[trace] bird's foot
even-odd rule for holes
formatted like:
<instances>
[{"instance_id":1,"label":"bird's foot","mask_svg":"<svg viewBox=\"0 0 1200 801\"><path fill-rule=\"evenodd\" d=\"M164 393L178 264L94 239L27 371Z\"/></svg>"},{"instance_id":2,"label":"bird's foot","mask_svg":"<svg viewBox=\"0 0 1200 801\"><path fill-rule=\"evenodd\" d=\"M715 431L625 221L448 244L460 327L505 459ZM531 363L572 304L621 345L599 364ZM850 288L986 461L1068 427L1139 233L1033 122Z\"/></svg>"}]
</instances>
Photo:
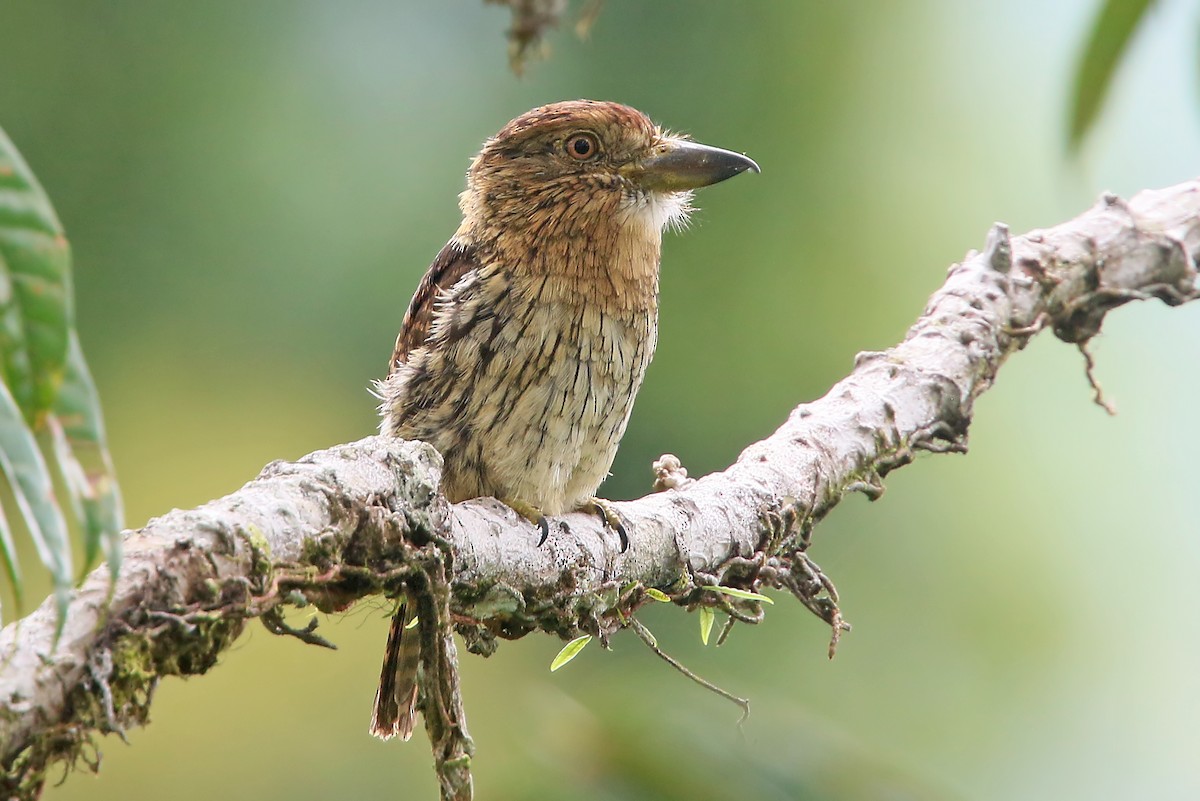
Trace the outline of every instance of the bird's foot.
<instances>
[{"instance_id":1,"label":"bird's foot","mask_svg":"<svg viewBox=\"0 0 1200 801\"><path fill-rule=\"evenodd\" d=\"M539 547L545 543L549 534L549 525L547 519L540 508L520 499L501 498L499 500L523 518L537 526L541 532L537 546Z\"/></svg>"},{"instance_id":2,"label":"bird's foot","mask_svg":"<svg viewBox=\"0 0 1200 801\"><path fill-rule=\"evenodd\" d=\"M610 501L597 497L593 497L584 502L584 508L590 507L590 511L599 516L606 527L616 531L620 539L621 547L620 552L624 553L628 548L629 542L627 533L623 520Z\"/></svg>"}]
</instances>

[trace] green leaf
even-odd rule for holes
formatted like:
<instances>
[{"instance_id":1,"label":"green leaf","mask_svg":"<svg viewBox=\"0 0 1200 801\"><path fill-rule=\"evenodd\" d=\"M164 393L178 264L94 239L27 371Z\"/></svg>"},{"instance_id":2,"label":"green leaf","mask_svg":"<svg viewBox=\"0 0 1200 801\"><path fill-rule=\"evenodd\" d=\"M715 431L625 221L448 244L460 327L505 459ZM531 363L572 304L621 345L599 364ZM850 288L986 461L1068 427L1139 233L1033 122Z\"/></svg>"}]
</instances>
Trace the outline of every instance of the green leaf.
<instances>
[{"instance_id":1,"label":"green leaf","mask_svg":"<svg viewBox=\"0 0 1200 801\"><path fill-rule=\"evenodd\" d=\"M1126 51L1139 22L1144 19L1153 0L1104 0L1102 8L1094 23L1075 74L1075 84L1072 92L1068 136L1069 148L1077 150L1084 137L1093 125L1111 84L1117 65Z\"/></svg>"},{"instance_id":2,"label":"green leaf","mask_svg":"<svg viewBox=\"0 0 1200 801\"><path fill-rule=\"evenodd\" d=\"M29 425L36 425L40 414L51 409L65 373L69 334L74 319L70 271L70 251L60 223L46 195L8 137L0 129L0 373Z\"/></svg>"},{"instance_id":3,"label":"green leaf","mask_svg":"<svg viewBox=\"0 0 1200 801\"><path fill-rule=\"evenodd\" d=\"M51 573L59 615L59 629L63 625L72 579L71 556L67 535L66 522L55 499L49 471L35 440L8 388L0 383L0 469L6 477L43 563Z\"/></svg>"},{"instance_id":4,"label":"green leaf","mask_svg":"<svg viewBox=\"0 0 1200 801\"><path fill-rule=\"evenodd\" d=\"M715 620L715 615L712 609L706 606L702 606L699 610L700 634L703 645L708 645L711 633Z\"/></svg>"},{"instance_id":5,"label":"green leaf","mask_svg":"<svg viewBox=\"0 0 1200 801\"><path fill-rule=\"evenodd\" d=\"M66 523L54 497L51 478L32 431L52 405L63 379L73 309L70 282L70 253L62 227L46 195L8 137L0 130L0 379L0 468L7 478L40 557L51 573L59 615L59 629L63 625L71 578L71 559ZM15 552L6 519L0 539L6 568L17 599L21 592Z\"/></svg>"},{"instance_id":6,"label":"green leaf","mask_svg":"<svg viewBox=\"0 0 1200 801\"><path fill-rule=\"evenodd\" d=\"M645 592L647 596L657 601L665 603L670 603L671 599L664 593L662 591L655 588L646 588Z\"/></svg>"},{"instance_id":7,"label":"green leaf","mask_svg":"<svg viewBox=\"0 0 1200 801\"><path fill-rule=\"evenodd\" d=\"M77 518L83 526L85 541L85 574L102 552L114 582L119 572L121 563L121 532L123 528L123 509L110 454L108 450L98 396L75 331L70 333L65 380L47 422L51 432L55 456Z\"/></svg>"},{"instance_id":8,"label":"green leaf","mask_svg":"<svg viewBox=\"0 0 1200 801\"><path fill-rule=\"evenodd\" d=\"M771 604L775 602L768 596L758 593L740 589L716 585L704 586L704 589L722 593L730 596L748 600L753 600Z\"/></svg>"},{"instance_id":9,"label":"green leaf","mask_svg":"<svg viewBox=\"0 0 1200 801\"><path fill-rule=\"evenodd\" d=\"M4 563L4 568L13 589L14 604L18 617L21 613L23 608L23 597L21 575L14 542L11 529L2 506L0 506L0 556Z\"/></svg>"},{"instance_id":10,"label":"green leaf","mask_svg":"<svg viewBox=\"0 0 1200 801\"><path fill-rule=\"evenodd\" d=\"M52 575L62 629L71 578L71 556L65 519L53 493L53 483L33 431L49 430L56 461L84 535L86 569L103 553L114 579L120 568L121 501L106 443L97 394L74 330L69 244L48 198L8 137L0 130L0 421L0 463L41 559ZM21 592L19 570L7 518L0 521L0 552L18 600Z\"/></svg>"},{"instance_id":11,"label":"green leaf","mask_svg":"<svg viewBox=\"0 0 1200 801\"><path fill-rule=\"evenodd\" d=\"M409 622L404 625L404 630L410 630L416 627L419 622L419 618L415 615Z\"/></svg>"},{"instance_id":12,"label":"green leaf","mask_svg":"<svg viewBox=\"0 0 1200 801\"><path fill-rule=\"evenodd\" d=\"M583 635L572 640L564 646L552 661L550 667L551 672L556 671L574 659L580 652L592 639L592 635Z\"/></svg>"}]
</instances>

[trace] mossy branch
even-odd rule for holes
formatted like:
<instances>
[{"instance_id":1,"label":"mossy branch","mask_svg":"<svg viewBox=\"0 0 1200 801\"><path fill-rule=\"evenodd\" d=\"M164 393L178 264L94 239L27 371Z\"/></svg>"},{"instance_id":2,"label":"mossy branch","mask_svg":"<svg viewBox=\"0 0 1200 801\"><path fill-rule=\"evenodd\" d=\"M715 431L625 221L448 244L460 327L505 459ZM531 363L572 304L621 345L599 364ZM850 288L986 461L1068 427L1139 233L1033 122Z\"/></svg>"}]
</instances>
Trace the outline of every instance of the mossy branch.
<instances>
[{"instance_id":1,"label":"mossy branch","mask_svg":"<svg viewBox=\"0 0 1200 801\"><path fill-rule=\"evenodd\" d=\"M0 632L0 790L8 797L34 797L53 763L96 765L94 737L143 724L157 683L164 676L203 673L240 633L247 619L262 615L281 633L281 606L311 603L331 613L373 594L416 593L420 613L427 721L444 799L469 799L471 744L459 693L453 626L473 653L491 654L499 640L541 630L569 639L584 633L607 639L650 597L643 588L660 588L683 607L720 603L730 614L751 624L761 617L755 602L701 590L714 584L754 591L770 586L790 591L838 633L845 629L832 584L806 554L815 525L850 491L878 498L887 472L912 462L917 451L963 451L976 397L990 387L1005 359L1046 328L1068 343L1087 343L1113 307L1155 297L1173 306L1197 298L1197 256L1200 252L1200 181L1163 190L1141 193L1128 204L1110 194L1076 220L1015 238L997 224L983 249L956 265L901 344L883 353L859 354L853 373L819 400L798 406L775 434L748 447L730 468L697 480L670 481L666 491L616 505L631 536L627 552L593 514L574 514L552 519L549 541L538 548L539 531L498 502L486 498L450 506L437 493L441 458L427 445L375 437L312 454L295 463L274 463L241 490L194 510L172 512L127 535L125 561L115 587L100 568L73 594L66 629L56 643L53 601Z\"/></svg>"}]
</instances>

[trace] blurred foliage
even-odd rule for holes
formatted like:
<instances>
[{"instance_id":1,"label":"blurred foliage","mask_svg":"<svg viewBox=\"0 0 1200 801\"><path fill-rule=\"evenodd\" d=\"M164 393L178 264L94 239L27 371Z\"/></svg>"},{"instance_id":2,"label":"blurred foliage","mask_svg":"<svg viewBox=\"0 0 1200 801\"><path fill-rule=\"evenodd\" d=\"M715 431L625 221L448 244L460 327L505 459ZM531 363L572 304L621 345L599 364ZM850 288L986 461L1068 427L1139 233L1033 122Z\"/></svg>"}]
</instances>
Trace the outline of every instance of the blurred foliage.
<instances>
[{"instance_id":1,"label":"blurred foliage","mask_svg":"<svg viewBox=\"0 0 1200 801\"><path fill-rule=\"evenodd\" d=\"M1095 0L1024 4L771 2L608 2L587 41L559 34L554 55L517 80L503 67L506 10L472 0L324 2L0 0L0 116L53 198L77 253L78 324L102 397L131 522L231 492L268 463L371 433L377 422L367 385L384 371L408 297L460 218L455 204L469 156L509 118L539 103L579 96L627 101L667 126L754 156L764 174L700 192L695 226L664 243L659 347L604 493L616 498L645 494L653 458L673 451L695 477L722 467L779 423L798 400L819 396L852 366L854 354L897 342L952 264L1000 218L1018 232L1073 217L1106 188L1123 194L1200 175L1200 127L1187 94L1193 4L1164 4L1141 25L1083 160L1064 166L1061 141L1075 53L1096 12ZM489 661L462 655L478 795L492 799L762 799L1186 797L1200 795L1194 706L1200 701L1200 634L1193 445L1200 440L1200 308L1139 304L1115 313L1096 349L1101 381L1121 411L1114 420L1093 406L1075 351L1042 337L1006 365L996 388L978 401L969 456L928 457L890 476L881 501L850 499L819 526L811 554L837 583L852 631L827 661L828 629L782 598L758 628L736 627L722 647L702 646L694 619L660 603L644 613L663 650L753 704L741 741L736 709L671 672L630 632L552 674L546 668L564 643L538 636L503 645ZM376 743L365 732L390 614L380 600L321 623L338 652L310 649L254 627L207 677L161 684L150 728L104 742L103 771L47 790L48 800L243 795L264 799L435 797L425 744ZM29 541L17 538L21 560L37 558ZM28 598L50 584L29 575Z\"/></svg>"},{"instance_id":2,"label":"blurred foliage","mask_svg":"<svg viewBox=\"0 0 1200 801\"><path fill-rule=\"evenodd\" d=\"M548 47L544 41L549 31L558 26L568 6L568 0L484 0L484 2L510 7L512 14L512 24L508 31L510 67L517 76L522 75L531 52L541 51L543 55L548 54ZM575 24L575 32L581 38L586 38L602 9L604 0L585 0Z\"/></svg>"},{"instance_id":3,"label":"blurred foliage","mask_svg":"<svg viewBox=\"0 0 1200 801\"><path fill-rule=\"evenodd\" d=\"M115 576L120 566L120 501L105 443L98 399L74 327L69 245L49 200L7 136L0 129L0 372L0 466L41 560L52 578L61 629L73 579L71 550L67 524L55 496L53 480L34 433L49 430L58 465L85 542L85 571L103 548L109 560L110 575ZM16 546L6 515L0 507L0 553L19 615L22 601L22 578Z\"/></svg>"},{"instance_id":4,"label":"blurred foliage","mask_svg":"<svg viewBox=\"0 0 1200 801\"><path fill-rule=\"evenodd\" d=\"M1076 150L1088 132L1093 126L1112 83L1117 66L1129 48L1134 32L1153 4L1153 0L1104 0L1087 38L1086 46L1076 68L1074 86L1072 93L1068 135L1069 145Z\"/></svg>"},{"instance_id":5,"label":"blurred foliage","mask_svg":"<svg viewBox=\"0 0 1200 801\"><path fill-rule=\"evenodd\" d=\"M550 29L558 26L562 14L567 6L567 0L484 0L488 2L509 7L512 13L512 24L507 34L510 42L509 55L510 66L517 75L522 74L530 50L543 45L544 38Z\"/></svg>"}]
</instances>

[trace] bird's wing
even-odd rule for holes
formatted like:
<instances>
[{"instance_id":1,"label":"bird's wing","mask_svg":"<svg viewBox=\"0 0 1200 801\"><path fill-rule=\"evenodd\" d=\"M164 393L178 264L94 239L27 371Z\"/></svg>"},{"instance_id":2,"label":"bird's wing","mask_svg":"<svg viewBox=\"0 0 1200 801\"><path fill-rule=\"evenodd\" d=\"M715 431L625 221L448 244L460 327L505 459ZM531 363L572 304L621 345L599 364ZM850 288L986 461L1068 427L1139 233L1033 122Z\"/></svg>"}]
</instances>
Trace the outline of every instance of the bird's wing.
<instances>
[{"instance_id":1,"label":"bird's wing","mask_svg":"<svg viewBox=\"0 0 1200 801\"><path fill-rule=\"evenodd\" d=\"M422 279L411 301L403 321L389 365L389 372L406 361L410 353L421 346L426 340L433 322L438 299L466 274L479 266L475 248L452 239L439 253Z\"/></svg>"}]
</instances>

